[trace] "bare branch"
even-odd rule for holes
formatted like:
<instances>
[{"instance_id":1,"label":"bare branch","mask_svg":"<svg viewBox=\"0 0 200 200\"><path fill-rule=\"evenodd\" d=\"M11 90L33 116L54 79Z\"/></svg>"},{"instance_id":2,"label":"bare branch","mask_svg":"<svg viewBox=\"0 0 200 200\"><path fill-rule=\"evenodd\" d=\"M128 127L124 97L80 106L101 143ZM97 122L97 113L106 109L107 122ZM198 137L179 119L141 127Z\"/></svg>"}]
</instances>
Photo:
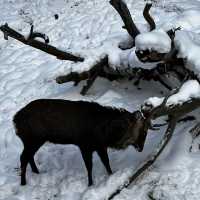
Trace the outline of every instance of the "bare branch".
<instances>
[{"instance_id":1,"label":"bare branch","mask_svg":"<svg viewBox=\"0 0 200 200\"><path fill-rule=\"evenodd\" d=\"M79 82L83 80L87 80L87 82L85 86L82 89L80 93L83 95L85 95L92 85L97 77L102 77L107 78L107 79L112 81L117 79L122 78L122 76L118 74L110 74L108 68L109 68L108 63L108 57L107 55L101 59L95 65L90 68L90 70L82 72L82 73L75 72L71 72L71 73L66 75L57 77L56 80L57 83L60 84L67 82L74 81L77 86ZM104 69L107 67L107 70Z\"/></svg>"},{"instance_id":2,"label":"bare branch","mask_svg":"<svg viewBox=\"0 0 200 200\"><path fill-rule=\"evenodd\" d=\"M147 3L144 9L143 14L143 15L145 19L148 23L150 27L150 31L154 30L156 27L156 25L154 21L149 12L152 6L152 4L148 3Z\"/></svg>"},{"instance_id":3,"label":"bare branch","mask_svg":"<svg viewBox=\"0 0 200 200\"><path fill-rule=\"evenodd\" d=\"M167 33L172 40L173 40L175 36L175 32L182 29L180 28L182 27L176 27L178 28L168 30Z\"/></svg>"},{"instance_id":4,"label":"bare branch","mask_svg":"<svg viewBox=\"0 0 200 200\"><path fill-rule=\"evenodd\" d=\"M137 27L133 21L129 10L127 6L123 0L110 0L110 4L115 8L121 17L125 25L125 27L130 36L135 40L135 38L140 32Z\"/></svg>"},{"instance_id":5,"label":"bare branch","mask_svg":"<svg viewBox=\"0 0 200 200\"><path fill-rule=\"evenodd\" d=\"M46 35L42 33L37 32L33 32L33 30L34 26L32 24L31 26L30 33L28 39L28 40L32 40L36 38L42 38L45 42L47 45L49 42L49 37Z\"/></svg>"},{"instance_id":6,"label":"bare branch","mask_svg":"<svg viewBox=\"0 0 200 200\"><path fill-rule=\"evenodd\" d=\"M84 61L84 58L77 56L74 55L70 53L68 53L58 49L55 47L44 43L36 40L34 39L30 39L32 40L27 39L21 34L9 27L8 24L7 24L0 26L0 29L4 34L5 39L9 36L25 44L26 45L28 45L45 52L49 54L57 57L58 59L63 60L68 60L76 62L80 62Z\"/></svg>"},{"instance_id":7,"label":"bare branch","mask_svg":"<svg viewBox=\"0 0 200 200\"><path fill-rule=\"evenodd\" d=\"M56 79L57 83L61 84L63 83L72 81L79 82L83 80L85 80L92 77L97 73L100 73L102 70L104 66L108 64L108 56L103 57L105 58L100 59L100 61L99 61L92 67L91 68L89 71L85 71L82 73L73 72L67 75L58 77Z\"/></svg>"}]
</instances>

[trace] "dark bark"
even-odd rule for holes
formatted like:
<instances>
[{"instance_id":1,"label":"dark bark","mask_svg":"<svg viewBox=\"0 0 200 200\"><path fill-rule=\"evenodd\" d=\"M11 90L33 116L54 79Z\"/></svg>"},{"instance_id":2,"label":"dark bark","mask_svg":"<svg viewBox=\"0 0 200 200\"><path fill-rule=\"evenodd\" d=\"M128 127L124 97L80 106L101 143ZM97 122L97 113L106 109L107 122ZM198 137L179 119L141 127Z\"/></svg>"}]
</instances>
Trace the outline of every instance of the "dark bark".
<instances>
[{"instance_id":1,"label":"dark bark","mask_svg":"<svg viewBox=\"0 0 200 200\"><path fill-rule=\"evenodd\" d=\"M176 27L178 28L168 30L167 33L171 39L172 40L173 40L175 36L175 32L182 29L180 28L182 27Z\"/></svg>"},{"instance_id":2,"label":"dark bark","mask_svg":"<svg viewBox=\"0 0 200 200\"><path fill-rule=\"evenodd\" d=\"M84 60L84 58L77 56L74 55L70 53L68 53L58 49L55 47L42 42L38 41L34 39L27 39L21 34L11 28L6 24L1 26L0 25L0 29L4 34L4 38L7 39L8 37L8 36L13 38L25 44L26 45L28 45L45 52L49 54L57 57L57 59L64 60L68 60L76 62L83 62Z\"/></svg>"},{"instance_id":3,"label":"dark bark","mask_svg":"<svg viewBox=\"0 0 200 200\"><path fill-rule=\"evenodd\" d=\"M164 74L172 72L175 73L178 69L174 65L166 66L164 64L155 66L156 67L152 69L134 68L129 68L131 67L124 69L125 68L120 68L114 69L109 66L108 60L108 56L103 57L105 58L100 59L95 65L90 68L90 70L79 73L77 72L72 72L69 74L57 77L55 81L59 84L72 81L75 82L75 86L77 86L80 81L87 80L87 82L86 86L82 89L81 94L85 95L97 77L102 77L107 79L111 81L126 78L131 79L135 78L136 80L134 83L134 85L138 86L141 80L145 80L148 81L152 80L160 82L163 86L170 90L172 90L172 88L162 77ZM184 75L187 74L182 69L182 75L180 79L182 80Z\"/></svg>"},{"instance_id":4,"label":"dark bark","mask_svg":"<svg viewBox=\"0 0 200 200\"><path fill-rule=\"evenodd\" d=\"M82 89L80 93L83 95L85 95L92 85L97 77L103 77L107 79L112 81L117 79L122 78L122 75L114 73L110 73L110 70L108 64L108 56L105 56L93 66L92 66L90 70L82 72L83 73L74 72L70 72L72 73L62 76L60 76L56 78L56 82L59 84L72 81L75 82L75 85L78 85L79 82L85 80L87 80L87 82L85 86ZM106 67L107 69L107 70L105 69Z\"/></svg>"},{"instance_id":5,"label":"dark bark","mask_svg":"<svg viewBox=\"0 0 200 200\"><path fill-rule=\"evenodd\" d=\"M154 30L156 27L156 25L154 21L149 12L152 6L152 4L147 3L144 9L143 14L143 15L145 19L148 23L150 27L150 31Z\"/></svg>"},{"instance_id":6,"label":"dark bark","mask_svg":"<svg viewBox=\"0 0 200 200\"><path fill-rule=\"evenodd\" d=\"M37 32L33 32L33 30L34 26L32 25L30 30L30 34L29 35L28 40L32 40L36 38L42 38L47 45L49 42L49 37L46 35L42 33Z\"/></svg>"},{"instance_id":7,"label":"dark bark","mask_svg":"<svg viewBox=\"0 0 200 200\"><path fill-rule=\"evenodd\" d=\"M200 107L200 99L198 98L194 98L192 99L187 101L181 104L168 106L163 107L160 109L159 109L153 114L152 119L155 119L162 116L169 115L176 115L176 117L180 119L180 118L196 109ZM144 111L145 113L145 110Z\"/></svg>"},{"instance_id":8,"label":"dark bark","mask_svg":"<svg viewBox=\"0 0 200 200\"><path fill-rule=\"evenodd\" d=\"M110 4L115 8L121 17L124 23L125 27L125 28L131 37L135 40L135 38L140 32L135 24L132 19L131 15L127 6L123 0L110 0Z\"/></svg>"}]
</instances>

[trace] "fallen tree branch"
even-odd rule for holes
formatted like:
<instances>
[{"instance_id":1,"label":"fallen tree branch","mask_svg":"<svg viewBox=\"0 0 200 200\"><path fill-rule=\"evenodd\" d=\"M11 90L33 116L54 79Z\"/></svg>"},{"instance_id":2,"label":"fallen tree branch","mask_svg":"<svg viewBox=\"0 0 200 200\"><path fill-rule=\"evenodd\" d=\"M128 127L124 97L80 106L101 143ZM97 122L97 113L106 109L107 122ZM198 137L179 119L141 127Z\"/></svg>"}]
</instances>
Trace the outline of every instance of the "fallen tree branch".
<instances>
[{"instance_id":1,"label":"fallen tree branch","mask_svg":"<svg viewBox=\"0 0 200 200\"><path fill-rule=\"evenodd\" d=\"M56 82L60 84L67 82L74 81L76 84L77 85L80 81L88 79L94 76L94 74L100 74L104 66L108 64L108 56L105 56L92 67L91 68L90 70L82 72L83 73L72 72L69 74L62 76L60 76L56 78Z\"/></svg>"},{"instance_id":2,"label":"fallen tree branch","mask_svg":"<svg viewBox=\"0 0 200 200\"><path fill-rule=\"evenodd\" d=\"M13 38L25 44L26 45L28 45L45 52L49 54L57 57L57 59L64 60L68 60L76 62L83 62L84 60L84 58L77 56L74 55L70 53L68 53L58 49L55 47L39 41L31 38L32 39L27 39L21 34L9 27L8 24L6 24L1 26L0 25L0 29L4 34L4 38L7 39L8 37L8 36Z\"/></svg>"},{"instance_id":3,"label":"fallen tree branch","mask_svg":"<svg viewBox=\"0 0 200 200\"><path fill-rule=\"evenodd\" d=\"M143 15L145 19L148 23L150 27L150 31L154 30L156 27L156 25L154 21L149 12L152 6L152 4L148 3L147 3L144 9L143 14Z\"/></svg>"},{"instance_id":4,"label":"fallen tree branch","mask_svg":"<svg viewBox=\"0 0 200 200\"><path fill-rule=\"evenodd\" d=\"M138 79L134 82L134 85L138 86L141 80L145 80L148 81L152 80L160 82L163 86L170 90L172 89L162 78L156 67L153 69L133 68L129 68L125 69L121 68L114 69L110 67L109 68L108 60L108 56L103 57L105 58L100 59L95 65L90 68L90 70L79 73L77 72L72 72L69 74L57 77L56 80L57 83L60 84L73 81L75 86L77 86L80 81L87 80L87 83L83 88L80 93L83 95L85 95L92 85L96 79L98 77L102 77L107 79L111 81L126 78L132 79L134 78Z\"/></svg>"},{"instance_id":5,"label":"fallen tree branch","mask_svg":"<svg viewBox=\"0 0 200 200\"><path fill-rule=\"evenodd\" d=\"M135 42L135 38L140 32L137 27L133 21L129 10L127 6L123 0L110 0L110 4L115 8L121 17L124 23L125 27L125 28L129 34L134 40Z\"/></svg>"},{"instance_id":6,"label":"fallen tree branch","mask_svg":"<svg viewBox=\"0 0 200 200\"><path fill-rule=\"evenodd\" d=\"M106 56L99 60L96 64L91 67L90 66L90 70L79 73L77 72L72 72L69 74L57 77L56 80L57 83L60 84L73 81L75 86L77 86L80 81L87 80L87 84L83 88L81 91L81 95L85 95L92 85L97 77L102 77L107 79L111 81L120 79L127 78L130 80L134 78L137 80L134 83L134 85L138 86L141 80L144 80L148 81L152 80L160 82L163 86L170 90L174 89L163 80L162 75L173 72L177 73L178 68L177 67L173 65L169 65L165 66L164 64L155 66L155 68L151 69L147 69L136 67L135 68L129 67L125 68L121 67L115 69L109 66L108 60L108 56L106 54ZM183 75L179 74L180 76L180 82L183 78L183 76L187 73L183 72L182 71Z\"/></svg>"}]
</instances>

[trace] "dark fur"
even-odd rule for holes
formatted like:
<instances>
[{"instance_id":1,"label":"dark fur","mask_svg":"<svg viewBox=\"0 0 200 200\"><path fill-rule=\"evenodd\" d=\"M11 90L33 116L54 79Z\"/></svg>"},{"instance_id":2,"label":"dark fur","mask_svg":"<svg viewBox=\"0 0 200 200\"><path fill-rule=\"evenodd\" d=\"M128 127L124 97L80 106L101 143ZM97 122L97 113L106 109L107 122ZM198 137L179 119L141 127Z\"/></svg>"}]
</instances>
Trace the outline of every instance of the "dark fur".
<instances>
[{"instance_id":1,"label":"dark fur","mask_svg":"<svg viewBox=\"0 0 200 200\"><path fill-rule=\"evenodd\" d=\"M127 111L102 106L96 103L80 101L56 100L40 99L42 100L37 100L30 103L22 109L15 115L13 120L16 129L16 133L21 139L24 145L24 149L21 155L21 184L26 185L26 167L29 162L34 173L39 173L36 165L34 161L34 155L39 148L47 141L60 144L74 144L79 147L88 172L88 177L89 185L92 185L92 154L95 150L97 152L109 174L113 173L112 172L109 164L109 160L107 152L108 147L119 149L125 148L132 143L140 152L143 148L146 135L142 131L142 126L139 125L137 119L141 119L141 115L139 112L131 113ZM134 127L137 123L137 128Z\"/></svg>"}]
</instances>

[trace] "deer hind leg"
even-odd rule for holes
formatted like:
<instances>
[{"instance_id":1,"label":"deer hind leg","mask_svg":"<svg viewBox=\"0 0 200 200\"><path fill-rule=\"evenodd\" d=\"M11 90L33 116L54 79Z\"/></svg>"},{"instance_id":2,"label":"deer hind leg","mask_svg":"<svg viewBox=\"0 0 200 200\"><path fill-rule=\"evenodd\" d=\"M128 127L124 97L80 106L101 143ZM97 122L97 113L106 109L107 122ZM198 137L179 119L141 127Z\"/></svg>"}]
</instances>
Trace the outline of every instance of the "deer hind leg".
<instances>
[{"instance_id":1,"label":"deer hind leg","mask_svg":"<svg viewBox=\"0 0 200 200\"><path fill-rule=\"evenodd\" d=\"M21 185L26 185L26 174L27 164L30 163L31 167L31 168L33 172L38 174L39 172L39 171L34 160L34 156L38 149L42 146L43 142L39 143L35 145L31 144L28 144L24 145L24 149L22 153L20 158L21 164Z\"/></svg>"},{"instance_id":2,"label":"deer hind leg","mask_svg":"<svg viewBox=\"0 0 200 200\"><path fill-rule=\"evenodd\" d=\"M110 166L109 159L107 151L107 148L102 148L98 150L97 151L97 152L100 158L106 169L108 174L111 175L112 173L111 167Z\"/></svg>"},{"instance_id":3,"label":"deer hind leg","mask_svg":"<svg viewBox=\"0 0 200 200\"><path fill-rule=\"evenodd\" d=\"M89 186L93 185L92 172L92 165L93 167L92 160L92 155L93 151L85 148L80 148L83 159L88 173L88 186Z\"/></svg>"},{"instance_id":4,"label":"deer hind leg","mask_svg":"<svg viewBox=\"0 0 200 200\"><path fill-rule=\"evenodd\" d=\"M21 185L26 185L26 171L27 165L29 161L29 154L28 149L24 148L24 149L20 157L21 165Z\"/></svg>"}]
</instances>

